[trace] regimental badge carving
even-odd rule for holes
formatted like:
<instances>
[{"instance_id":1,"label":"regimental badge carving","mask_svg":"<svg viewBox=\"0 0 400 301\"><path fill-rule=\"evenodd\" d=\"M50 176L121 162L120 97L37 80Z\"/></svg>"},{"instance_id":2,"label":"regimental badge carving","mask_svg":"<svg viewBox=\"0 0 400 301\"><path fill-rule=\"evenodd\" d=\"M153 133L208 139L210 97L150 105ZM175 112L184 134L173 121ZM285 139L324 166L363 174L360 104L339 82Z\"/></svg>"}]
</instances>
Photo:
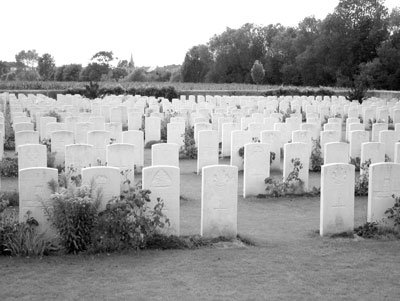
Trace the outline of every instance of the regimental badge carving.
<instances>
[{"instance_id":1,"label":"regimental badge carving","mask_svg":"<svg viewBox=\"0 0 400 301\"><path fill-rule=\"evenodd\" d=\"M107 177L103 175L100 175L95 178L95 183L98 185L104 186L103 185L107 184L108 180L108 178Z\"/></svg>"},{"instance_id":2,"label":"regimental badge carving","mask_svg":"<svg viewBox=\"0 0 400 301\"><path fill-rule=\"evenodd\" d=\"M230 182L233 180L233 176L228 170L224 169L220 169L214 174L212 182L213 180L213 182L216 187L221 187L225 186Z\"/></svg>"},{"instance_id":3,"label":"regimental badge carving","mask_svg":"<svg viewBox=\"0 0 400 301\"><path fill-rule=\"evenodd\" d=\"M165 170L161 169L160 170L156 172L156 173L151 181L151 187L159 187L163 188L164 187L168 187L172 185L172 180L171 178Z\"/></svg>"},{"instance_id":4,"label":"regimental badge carving","mask_svg":"<svg viewBox=\"0 0 400 301\"><path fill-rule=\"evenodd\" d=\"M263 147L259 146L255 146L257 147L254 147L253 151L255 152L253 153L263 153L264 151Z\"/></svg>"},{"instance_id":5,"label":"regimental badge carving","mask_svg":"<svg viewBox=\"0 0 400 301\"><path fill-rule=\"evenodd\" d=\"M342 166L337 166L339 167L335 167L331 172L331 177L333 182L338 185L341 184L345 183L347 181L348 173L346 168Z\"/></svg>"}]
</instances>

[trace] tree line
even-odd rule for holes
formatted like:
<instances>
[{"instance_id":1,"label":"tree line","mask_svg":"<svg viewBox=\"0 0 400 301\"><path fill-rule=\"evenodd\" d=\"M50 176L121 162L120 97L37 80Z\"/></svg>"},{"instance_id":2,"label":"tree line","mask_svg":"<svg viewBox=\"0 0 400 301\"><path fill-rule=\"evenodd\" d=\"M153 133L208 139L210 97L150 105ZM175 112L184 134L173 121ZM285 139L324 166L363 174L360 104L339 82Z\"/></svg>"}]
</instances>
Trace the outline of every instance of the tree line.
<instances>
[{"instance_id":1,"label":"tree line","mask_svg":"<svg viewBox=\"0 0 400 301\"><path fill-rule=\"evenodd\" d=\"M179 66L175 65L154 68L144 67L136 67L132 58L128 63L128 60L120 60L114 55L112 51L99 51L92 56L88 65L84 67L80 64L71 64L56 66L55 59L51 54L47 53L40 55L34 50L23 50L15 55L15 62L10 62L0 61L0 80L37 81L92 81L96 82L101 81L117 81L121 80L132 81L169 81L173 71L179 69Z\"/></svg>"},{"instance_id":2,"label":"tree line","mask_svg":"<svg viewBox=\"0 0 400 301\"><path fill-rule=\"evenodd\" d=\"M40 56L35 50L22 51L15 55L15 62L0 61L0 80L45 80L68 81L152 81L230 83L251 83L277 85L314 86L332 86L396 90L400 90L400 8L396 7L389 12L383 0L340 0L335 9L321 21L312 16L304 18L296 27L286 27L280 24L271 24L264 26L247 23L237 29L228 28L222 33L211 37L208 43L194 46L189 49L181 66L175 65L153 68L135 66L132 60L119 60L115 67L110 63L118 60L111 51L100 51L93 55L86 68L79 64L70 64L56 67L54 58L48 52Z\"/></svg>"},{"instance_id":3,"label":"tree line","mask_svg":"<svg viewBox=\"0 0 400 301\"><path fill-rule=\"evenodd\" d=\"M251 72L255 64L261 64L265 73L260 80L262 84L317 86L334 86L351 87L357 85L364 85L371 88L395 90L400 89L400 7L394 8L390 13L381 0L340 0L334 11L323 20L319 20L312 16L304 19L295 27L286 27L280 24L261 26L248 23L237 29L228 28L221 34L213 36L207 44L193 46L186 54L181 70L181 81L186 82L245 83L254 83Z\"/></svg>"}]
</instances>

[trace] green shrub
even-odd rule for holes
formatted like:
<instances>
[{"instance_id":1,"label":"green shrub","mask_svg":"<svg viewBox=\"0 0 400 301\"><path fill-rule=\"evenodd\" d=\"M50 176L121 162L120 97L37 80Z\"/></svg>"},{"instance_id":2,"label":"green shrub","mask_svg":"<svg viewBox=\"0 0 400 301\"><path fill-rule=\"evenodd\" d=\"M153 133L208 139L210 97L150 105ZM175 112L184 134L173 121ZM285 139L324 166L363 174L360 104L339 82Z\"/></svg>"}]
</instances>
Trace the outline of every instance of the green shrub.
<instances>
[{"instance_id":1,"label":"green shrub","mask_svg":"<svg viewBox=\"0 0 400 301\"><path fill-rule=\"evenodd\" d=\"M98 252L106 252L117 251L127 249L134 249L145 248L148 240L154 235L159 228L162 228L170 222L162 212L164 206L163 201L158 198L153 210L148 205L150 198L150 190L141 190L138 186L134 187L128 184L128 189L124 190L121 196L113 198L107 205L105 210L99 213L98 220L94 233L93 246L93 251Z\"/></svg>"},{"instance_id":2,"label":"green shrub","mask_svg":"<svg viewBox=\"0 0 400 301\"><path fill-rule=\"evenodd\" d=\"M389 220L393 220L395 228L396 227L400 227L400 196L397 196L393 194L392 197L393 197L395 201L394 205L390 208L388 208L385 212L386 215Z\"/></svg>"},{"instance_id":3,"label":"green shrub","mask_svg":"<svg viewBox=\"0 0 400 301\"><path fill-rule=\"evenodd\" d=\"M2 203L5 204L7 201L7 206L19 206L19 193L16 191L12 191L14 192L1 192L0 195L0 208ZM0 213L2 210L0 209Z\"/></svg>"},{"instance_id":4,"label":"green shrub","mask_svg":"<svg viewBox=\"0 0 400 301\"><path fill-rule=\"evenodd\" d=\"M371 163L371 159L367 160L361 164L360 171L362 171L359 176L355 183L355 195L358 196L367 196L368 194L369 171L369 167Z\"/></svg>"},{"instance_id":5,"label":"green shrub","mask_svg":"<svg viewBox=\"0 0 400 301\"><path fill-rule=\"evenodd\" d=\"M355 171L360 171L361 165L361 161L360 157L358 157L354 158L350 157L350 164L354 165L355 167Z\"/></svg>"},{"instance_id":6,"label":"green shrub","mask_svg":"<svg viewBox=\"0 0 400 301\"><path fill-rule=\"evenodd\" d=\"M367 223L354 229L354 233L359 236L365 238L373 238L378 236L378 223L376 222L367 222Z\"/></svg>"},{"instance_id":7,"label":"green shrub","mask_svg":"<svg viewBox=\"0 0 400 301\"><path fill-rule=\"evenodd\" d=\"M182 159L196 159L197 157L197 149L194 138L194 127L187 127L185 128L184 139L184 145L182 145L179 151L179 158Z\"/></svg>"},{"instance_id":8,"label":"green shrub","mask_svg":"<svg viewBox=\"0 0 400 301\"><path fill-rule=\"evenodd\" d=\"M13 151L15 151L15 137L13 133L10 135L5 137L4 142L4 150Z\"/></svg>"},{"instance_id":9,"label":"green shrub","mask_svg":"<svg viewBox=\"0 0 400 301\"><path fill-rule=\"evenodd\" d=\"M6 157L1 161L0 162L0 172L1 176L6 177L18 177L18 158L14 158Z\"/></svg>"},{"instance_id":10,"label":"green shrub","mask_svg":"<svg viewBox=\"0 0 400 301\"><path fill-rule=\"evenodd\" d=\"M0 199L0 215L9 205L9 199L8 201L5 197L4 200L2 196ZM1 220L1 215L0 218Z\"/></svg>"},{"instance_id":11,"label":"green shrub","mask_svg":"<svg viewBox=\"0 0 400 301\"><path fill-rule=\"evenodd\" d=\"M57 112L54 110L50 110L49 112L43 115L43 116L54 117L56 118L56 122L60 123L61 121L61 115Z\"/></svg>"},{"instance_id":12,"label":"green shrub","mask_svg":"<svg viewBox=\"0 0 400 301\"><path fill-rule=\"evenodd\" d=\"M26 257L33 256L40 256L47 255L51 252L57 250L57 247L52 240L46 237L45 233L39 233L37 230L38 223L34 218L30 217L30 213L28 210L26 222L18 223L18 217L16 211L10 214L7 218L0 220L0 254L4 254L14 256L22 256Z\"/></svg>"},{"instance_id":13,"label":"green shrub","mask_svg":"<svg viewBox=\"0 0 400 301\"><path fill-rule=\"evenodd\" d=\"M320 140L319 138L317 139L312 139L312 143L313 143L311 155L310 160L310 170L315 171L321 171L321 166L323 163L322 153L321 150Z\"/></svg>"},{"instance_id":14,"label":"green shrub","mask_svg":"<svg viewBox=\"0 0 400 301\"><path fill-rule=\"evenodd\" d=\"M92 232L97 221L97 212L100 201L99 195L93 197L94 193L93 186L83 186L77 187L71 183L65 188L60 188L60 191L52 194L50 198L51 207L46 207L45 210L51 223L57 231L60 237L61 244L68 253L77 253L88 249L92 242Z\"/></svg>"},{"instance_id":15,"label":"green shrub","mask_svg":"<svg viewBox=\"0 0 400 301\"><path fill-rule=\"evenodd\" d=\"M244 146L240 148L239 147L238 153L241 158L244 159ZM270 152L270 164L272 164L272 163L275 159L276 155L275 152Z\"/></svg>"},{"instance_id":16,"label":"green shrub","mask_svg":"<svg viewBox=\"0 0 400 301\"><path fill-rule=\"evenodd\" d=\"M85 89L83 93L84 96L90 99L94 99L99 97L100 95L100 93L99 84L96 82L89 81L91 82L87 85L85 85ZM79 92L78 94L80 94Z\"/></svg>"},{"instance_id":17,"label":"green shrub","mask_svg":"<svg viewBox=\"0 0 400 301\"><path fill-rule=\"evenodd\" d=\"M304 183L299 177L299 173L303 166L299 159L300 158L296 158L291 160L293 166L293 170L289 174L286 179L282 180L276 179L271 177L265 178L266 188L266 195L269 195L273 197L280 197L288 195L304 193Z\"/></svg>"}]
</instances>

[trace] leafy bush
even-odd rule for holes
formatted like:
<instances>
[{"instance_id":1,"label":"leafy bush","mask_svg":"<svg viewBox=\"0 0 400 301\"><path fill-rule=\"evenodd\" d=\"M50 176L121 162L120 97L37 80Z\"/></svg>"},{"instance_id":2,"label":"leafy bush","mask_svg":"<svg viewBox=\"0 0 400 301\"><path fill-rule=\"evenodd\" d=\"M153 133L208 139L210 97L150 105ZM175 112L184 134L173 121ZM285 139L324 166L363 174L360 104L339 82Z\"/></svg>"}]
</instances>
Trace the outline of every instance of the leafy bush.
<instances>
[{"instance_id":1,"label":"leafy bush","mask_svg":"<svg viewBox=\"0 0 400 301\"><path fill-rule=\"evenodd\" d=\"M179 154L179 158L182 159L196 159L197 157L197 149L194 138L194 127L187 127L185 128L184 139L184 145L180 147Z\"/></svg>"},{"instance_id":2,"label":"leafy bush","mask_svg":"<svg viewBox=\"0 0 400 301\"><path fill-rule=\"evenodd\" d=\"M91 82L87 85L85 85L85 89L83 95L88 98L90 99L94 99L100 96L99 85L98 83L90 81ZM78 94L80 94L79 92Z\"/></svg>"},{"instance_id":3,"label":"leafy bush","mask_svg":"<svg viewBox=\"0 0 400 301\"><path fill-rule=\"evenodd\" d=\"M4 141L4 150L13 151L15 151L15 136L14 132L11 132L11 133L5 136Z\"/></svg>"},{"instance_id":4,"label":"leafy bush","mask_svg":"<svg viewBox=\"0 0 400 301\"><path fill-rule=\"evenodd\" d=\"M9 206L9 202L8 200L4 198L4 200L1 196L0 201L0 214ZM1 215L0 218L1 220Z\"/></svg>"},{"instance_id":5,"label":"leafy bush","mask_svg":"<svg viewBox=\"0 0 400 301\"><path fill-rule=\"evenodd\" d=\"M312 139L312 143L313 143L311 155L310 160L310 170L315 171L321 171L321 165L323 165L323 161L322 154L321 150L320 139Z\"/></svg>"},{"instance_id":6,"label":"leafy bush","mask_svg":"<svg viewBox=\"0 0 400 301\"><path fill-rule=\"evenodd\" d=\"M43 115L44 116L50 117L54 117L56 118L56 122L59 122L57 123L61 122L61 115L57 112L54 110L50 110L49 112Z\"/></svg>"},{"instance_id":7,"label":"leafy bush","mask_svg":"<svg viewBox=\"0 0 400 301\"><path fill-rule=\"evenodd\" d=\"M128 184L128 189L123 191L121 195L110 200L105 210L99 213L98 220L94 233L93 246L93 251L98 252L106 252L117 251L127 249L137 249L145 247L149 238L153 236L159 228L163 228L165 224L169 224L169 221L162 212L163 206L163 201L158 198L156 204L152 211L148 205L150 201L150 190L141 190L138 186L134 187Z\"/></svg>"},{"instance_id":8,"label":"leafy bush","mask_svg":"<svg viewBox=\"0 0 400 301\"><path fill-rule=\"evenodd\" d=\"M354 158L350 157L350 164L354 165L355 167L355 171L360 171L361 165L361 161L360 157L358 157Z\"/></svg>"},{"instance_id":9,"label":"leafy bush","mask_svg":"<svg viewBox=\"0 0 400 301\"><path fill-rule=\"evenodd\" d=\"M354 229L355 234L361 237L366 238L373 238L378 236L378 223L376 222L367 222L367 223Z\"/></svg>"},{"instance_id":10,"label":"leafy bush","mask_svg":"<svg viewBox=\"0 0 400 301\"><path fill-rule=\"evenodd\" d=\"M12 191L14 192L1 192L0 195L0 214L1 212L1 204L8 204L5 206L19 206L19 193L16 191Z\"/></svg>"},{"instance_id":11,"label":"leafy bush","mask_svg":"<svg viewBox=\"0 0 400 301\"><path fill-rule=\"evenodd\" d=\"M356 179L355 186L355 195L358 196L367 196L368 194L369 171L369 167L371 163L371 159L367 160L361 164L360 171L361 171L358 179Z\"/></svg>"},{"instance_id":12,"label":"leafy bush","mask_svg":"<svg viewBox=\"0 0 400 301\"><path fill-rule=\"evenodd\" d=\"M266 188L266 194L275 197L280 197L285 196L289 194L299 194L304 193L304 183L299 177L299 173L303 166L299 158L291 159L293 166L293 170L289 174L286 179L282 180L276 179L271 177L265 178Z\"/></svg>"},{"instance_id":13,"label":"leafy bush","mask_svg":"<svg viewBox=\"0 0 400 301\"><path fill-rule=\"evenodd\" d=\"M6 177L18 177L18 158L14 158L6 157L1 161L0 162L0 172L1 176Z\"/></svg>"},{"instance_id":14,"label":"leafy bush","mask_svg":"<svg viewBox=\"0 0 400 301\"><path fill-rule=\"evenodd\" d=\"M244 146L240 148L239 147L238 153L241 158L244 159ZM275 159L276 155L275 152L270 152L270 164L272 164L272 163Z\"/></svg>"},{"instance_id":15,"label":"leafy bush","mask_svg":"<svg viewBox=\"0 0 400 301\"><path fill-rule=\"evenodd\" d=\"M356 100L361 104L366 97L366 93L367 95L368 88L364 81L358 76L354 81L354 82L351 88L346 97L347 100L351 101Z\"/></svg>"},{"instance_id":16,"label":"leafy bush","mask_svg":"<svg viewBox=\"0 0 400 301\"><path fill-rule=\"evenodd\" d=\"M393 194L392 197L393 197L395 201L394 205L390 208L388 208L385 212L386 215L389 220L393 220L395 228L396 227L400 227L400 196L397 196Z\"/></svg>"},{"instance_id":17,"label":"leafy bush","mask_svg":"<svg viewBox=\"0 0 400 301\"><path fill-rule=\"evenodd\" d=\"M30 212L27 213L27 220L19 224L18 219L17 212L15 211L6 218L0 220L0 254L5 254L13 256L39 256L48 255L50 252L58 250L53 241L46 237L44 233L39 233L37 230L38 223L34 218L30 217Z\"/></svg>"},{"instance_id":18,"label":"leafy bush","mask_svg":"<svg viewBox=\"0 0 400 301\"><path fill-rule=\"evenodd\" d=\"M62 245L68 253L77 253L88 249L92 242L92 232L95 226L97 219L97 211L100 201L100 196L93 197L94 193L93 186L83 186L77 187L71 183L70 183L67 188L60 188L60 192L53 193L50 198L51 202L51 207L46 207L45 211L48 216L50 221L59 234L61 243Z\"/></svg>"}]
</instances>

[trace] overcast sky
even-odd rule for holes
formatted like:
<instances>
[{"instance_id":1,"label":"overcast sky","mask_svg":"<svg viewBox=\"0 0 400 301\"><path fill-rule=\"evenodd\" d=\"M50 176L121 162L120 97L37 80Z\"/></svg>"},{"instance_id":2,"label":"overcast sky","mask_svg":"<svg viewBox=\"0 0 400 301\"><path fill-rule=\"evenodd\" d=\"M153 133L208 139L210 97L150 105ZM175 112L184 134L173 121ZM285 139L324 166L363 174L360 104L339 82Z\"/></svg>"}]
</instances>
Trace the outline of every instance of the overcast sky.
<instances>
[{"instance_id":1,"label":"overcast sky","mask_svg":"<svg viewBox=\"0 0 400 301\"><path fill-rule=\"evenodd\" d=\"M113 51L116 57L129 60L131 53L136 66L160 66L182 63L186 52L193 46L207 43L214 34L220 34L228 27L236 29L247 23L262 25L280 23L286 26L295 26L306 17L313 15L319 19L325 18L328 13L332 13L340 0L171 0L114 0L110 1L98 0L0 0L1 29L0 60L15 61L15 54L22 50L34 49L40 54L49 53L55 58L57 66L65 64L76 63L86 65L94 54L99 51ZM400 5L398 0L386 0L386 6L390 9Z\"/></svg>"}]
</instances>

